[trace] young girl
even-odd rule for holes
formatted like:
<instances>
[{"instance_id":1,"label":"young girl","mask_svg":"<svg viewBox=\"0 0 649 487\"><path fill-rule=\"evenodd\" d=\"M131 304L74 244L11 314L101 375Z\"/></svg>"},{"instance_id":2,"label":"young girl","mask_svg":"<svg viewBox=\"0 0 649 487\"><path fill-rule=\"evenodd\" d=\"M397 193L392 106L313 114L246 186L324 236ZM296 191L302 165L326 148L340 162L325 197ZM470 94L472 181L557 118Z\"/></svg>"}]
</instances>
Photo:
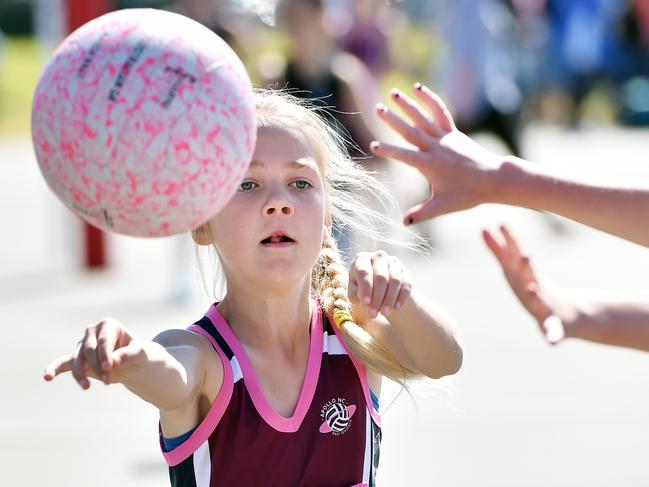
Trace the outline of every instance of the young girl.
<instances>
[{"instance_id":1,"label":"young girl","mask_svg":"<svg viewBox=\"0 0 649 487\"><path fill-rule=\"evenodd\" d=\"M356 255L348 271L343 267L331 233L332 219L367 230L373 213L364 206L360 195L374 188L383 199L389 196L375 181L343 155L326 124L314 112L285 95L274 92L257 93L258 140L251 167L232 200L218 215L192 233L196 244L215 248L226 282L227 294L208 309L204 317L187 329L164 331L151 342L140 340L122 324L109 318L89 327L73 353L55 360L45 371L46 381L69 370L84 390L90 387L89 377L123 385L160 410L160 442L173 486L374 486L381 434L377 402L383 375L398 381L421 375L437 378L457 372L463 357L450 326L412 290L409 274L399 260L381 251Z\"/></svg>"}]
</instances>

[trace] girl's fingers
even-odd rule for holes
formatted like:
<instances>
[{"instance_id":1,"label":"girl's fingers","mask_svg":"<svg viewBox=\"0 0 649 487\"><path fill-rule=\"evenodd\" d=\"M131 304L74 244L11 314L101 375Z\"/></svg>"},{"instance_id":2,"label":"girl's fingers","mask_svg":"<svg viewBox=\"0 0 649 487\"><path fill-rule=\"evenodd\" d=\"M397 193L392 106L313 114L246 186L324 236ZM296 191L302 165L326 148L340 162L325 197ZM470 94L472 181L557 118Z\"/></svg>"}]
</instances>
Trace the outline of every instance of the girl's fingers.
<instances>
[{"instance_id":1,"label":"girl's fingers","mask_svg":"<svg viewBox=\"0 0 649 487\"><path fill-rule=\"evenodd\" d=\"M430 161L430 157L418 150L409 149L382 142L374 141L370 145L370 151L378 157L396 159L401 161L421 171L426 169L429 165Z\"/></svg>"},{"instance_id":2,"label":"girl's fingers","mask_svg":"<svg viewBox=\"0 0 649 487\"><path fill-rule=\"evenodd\" d=\"M395 309L401 308L410 296L412 288L411 282L409 277L407 277L407 280L400 285L399 293L397 297L395 305ZM409 276L406 270L404 268L405 275Z\"/></svg>"},{"instance_id":3,"label":"girl's fingers","mask_svg":"<svg viewBox=\"0 0 649 487\"><path fill-rule=\"evenodd\" d=\"M75 379L83 389L87 389L90 387L90 383L88 379L85 371L85 367L84 356L82 349L83 345L83 341L80 341L74 354L71 366L71 373Z\"/></svg>"},{"instance_id":4,"label":"girl's fingers","mask_svg":"<svg viewBox=\"0 0 649 487\"><path fill-rule=\"evenodd\" d=\"M359 302L360 300L358 293L359 288L358 287L355 280L353 280L350 275L350 278L348 284L348 288L347 290L348 296L351 302Z\"/></svg>"},{"instance_id":5,"label":"girl's fingers","mask_svg":"<svg viewBox=\"0 0 649 487\"><path fill-rule=\"evenodd\" d=\"M430 109L433 114L434 119L436 123L442 131L449 132L457 130L450 112L441 98L435 93L427 87L419 83L415 83L415 92L419 97Z\"/></svg>"},{"instance_id":6,"label":"girl's fingers","mask_svg":"<svg viewBox=\"0 0 649 487\"><path fill-rule=\"evenodd\" d=\"M380 311L387 290L389 279L389 261L385 252L381 251L375 253L372 259L372 272L373 276L372 285L372 295L370 304L368 305L370 318L375 318Z\"/></svg>"},{"instance_id":7,"label":"girl's fingers","mask_svg":"<svg viewBox=\"0 0 649 487\"><path fill-rule=\"evenodd\" d=\"M396 304L400 289L401 289L403 281L403 266L397 257L391 257L389 260L389 266L388 270L389 278L386 291L380 309L381 314L386 316L392 312L396 308Z\"/></svg>"},{"instance_id":8,"label":"girl's fingers","mask_svg":"<svg viewBox=\"0 0 649 487\"><path fill-rule=\"evenodd\" d=\"M404 113L411 119L415 126L424 131L429 135L433 137L438 137L441 135L439 129L435 123L417 102L399 90L393 89L391 93L391 97Z\"/></svg>"},{"instance_id":9,"label":"girl's fingers","mask_svg":"<svg viewBox=\"0 0 649 487\"><path fill-rule=\"evenodd\" d=\"M67 355L58 358L47 365L43 376L46 381L51 381L57 376L63 373L71 371L73 359L73 355Z\"/></svg>"},{"instance_id":10,"label":"girl's fingers","mask_svg":"<svg viewBox=\"0 0 649 487\"><path fill-rule=\"evenodd\" d=\"M117 340L117 331L115 327L107 325L104 320L98 327L97 342L97 354L99 365L101 372L108 372L113 366L110 357L115 348Z\"/></svg>"},{"instance_id":11,"label":"girl's fingers","mask_svg":"<svg viewBox=\"0 0 649 487\"><path fill-rule=\"evenodd\" d=\"M358 253L352 263L350 270L350 284L357 287L356 295L359 302L366 306L370 305L372 299L373 285L373 278L372 263L368 253Z\"/></svg>"},{"instance_id":12,"label":"girl's fingers","mask_svg":"<svg viewBox=\"0 0 649 487\"><path fill-rule=\"evenodd\" d=\"M114 368L115 368L139 362L145 358L145 353L141 345L136 342L132 342L128 345L120 348L112 352L110 358Z\"/></svg>"},{"instance_id":13,"label":"girl's fingers","mask_svg":"<svg viewBox=\"0 0 649 487\"><path fill-rule=\"evenodd\" d=\"M97 347L96 330L92 327L88 327L86 331L83 341L82 351L83 355L83 361L87 364L97 377L100 377L102 373L97 353Z\"/></svg>"},{"instance_id":14,"label":"girl's fingers","mask_svg":"<svg viewBox=\"0 0 649 487\"><path fill-rule=\"evenodd\" d=\"M384 121L396 132L400 135L408 142L416 146L420 149L426 151L430 150L435 142L430 135L424 132L418 128L409 124L383 104L379 103L376 108L379 116Z\"/></svg>"}]
</instances>

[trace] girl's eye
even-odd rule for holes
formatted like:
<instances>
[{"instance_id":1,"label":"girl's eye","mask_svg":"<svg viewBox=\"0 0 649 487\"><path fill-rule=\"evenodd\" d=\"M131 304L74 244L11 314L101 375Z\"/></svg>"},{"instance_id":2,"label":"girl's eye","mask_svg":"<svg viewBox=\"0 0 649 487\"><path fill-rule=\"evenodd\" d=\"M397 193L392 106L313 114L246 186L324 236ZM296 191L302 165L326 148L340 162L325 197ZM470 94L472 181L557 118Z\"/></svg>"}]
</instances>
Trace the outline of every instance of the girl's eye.
<instances>
[{"instance_id":1,"label":"girl's eye","mask_svg":"<svg viewBox=\"0 0 649 487\"><path fill-rule=\"evenodd\" d=\"M308 181L304 180L296 180L291 183L296 189L303 190L308 188L312 186Z\"/></svg>"},{"instance_id":2,"label":"girl's eye","mask_svg":"<svg viewBox=\"0 0 649 487\"><path fill-rule=\"evenodd\" d=\"M240 184L240 190L245 192L250 191L259 185L251 181L245 181Z\"/></svg>"}]
</instances>

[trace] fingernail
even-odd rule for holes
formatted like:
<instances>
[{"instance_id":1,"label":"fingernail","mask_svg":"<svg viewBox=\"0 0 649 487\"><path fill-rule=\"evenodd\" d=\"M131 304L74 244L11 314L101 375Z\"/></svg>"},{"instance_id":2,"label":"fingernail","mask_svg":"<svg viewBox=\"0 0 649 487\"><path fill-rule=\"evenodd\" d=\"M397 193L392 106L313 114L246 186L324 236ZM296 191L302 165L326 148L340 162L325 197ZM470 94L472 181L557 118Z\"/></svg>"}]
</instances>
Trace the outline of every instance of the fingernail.
<instances>
[{"instance_id":1,"label":"fingernail","mask_svg":"<svg viewBox=\"0 0 649 487\"><path fill-rule=\"evenodd\" d=\"M406 224L409 225L413 224L414 222L413 218L411 217L410 217L406 220Z\"/></svg>"},{"instance_id":2,"label":"fingernail","mask_svg":"<svg viewBox=\"0 0 649 487\"><path fill-rule=\"evenodd\" d=\"M383 112L387 111L386 110L386 106L384 104L380 103L378 103L376 107L378 111Z\"/></svg>"},{"instance_id":3,"label":"fingernail","mask_svg":"<svg viewBox=\"0 0 649 487\"><path fill-rule=\"evenodd\" d=\"M381 311L384 316L386 316L390 313L391 309L389 306L384 306Z\"/></svg>"},{"instance_id":4,"label":"fingernail","mask_svg":"<svg viewBox=\"0 0 649 487\"><path fill-rule=\"evenodd\" d=\"M374 141L370 143L370 148L374 150L379 148L380 144L378 141Z\"/></svg>"},{"instance_id":5,"label":"fingernail","mask_svg":"<svg viewBox=\"0 0 649 487\"><path fill-rule=\"evenodd\" d=\"M393 89L391 92L392 96L396 98L398 98L400 97L400 93L397 89Z\"/></svg>"},{"instance_id":6,"label":"fingernail","mask_svg":"<svg viewBox=\"0 0 649 487\"><path fill-rule=\"evenodd\" d=\"M83 380L81 384L82 388L85 390L89 388L90 386L90 384L88 380Z\"/></svg>"},{"instance_id":7,"label":"fingernail","mask_svg":"<svg viewBox=\"0 0 649 487\"><path fill-rule=\"evenodd\" d=\"M378 313L377 310L372 308L372 309L369 310L369 314L371 318L375 318L376 317Z\"/></svg>"},{"instance_id":8,"label":"fingernail","mask_svg":"<svg viewBox=\"0 0 649 487\"><path fill-rule=\"evenodd\" d=\"M395 303L395 309L399 309L401 307L401 303L400 302L396 302L398 303Z\"/></svg>"},{"instance_id":9,"label":"fingernail","mask_svg":"<svg viewBox=\"0 0 649 487\"><path fill-rule=\"evenodd\" d=\"M103 361L101 366L103 370L107 370L109 369L109 365L108 361L104 360L106 361Z\"/></svg>"},{"instance_id":10,"label":"fingernail","mask_svg":"<svg viewBox=\"0 0 649 487\"><path fill-rule=\"evenodd\" d=\"M417 90L421 90L422 88L422 84L418 82L415 85L415 89Z\"/></svg>"},{"instance_id":11,"label":"fingernail","mask_svg":"<svg viewBox=\"0 0 649 487\"><path fill-rule=\"evenodd\" d=\"M370 303L370 298L368 297L364 297L363 299L363 303L367 305L368 304Z\"/></svg>"}]
</instances>

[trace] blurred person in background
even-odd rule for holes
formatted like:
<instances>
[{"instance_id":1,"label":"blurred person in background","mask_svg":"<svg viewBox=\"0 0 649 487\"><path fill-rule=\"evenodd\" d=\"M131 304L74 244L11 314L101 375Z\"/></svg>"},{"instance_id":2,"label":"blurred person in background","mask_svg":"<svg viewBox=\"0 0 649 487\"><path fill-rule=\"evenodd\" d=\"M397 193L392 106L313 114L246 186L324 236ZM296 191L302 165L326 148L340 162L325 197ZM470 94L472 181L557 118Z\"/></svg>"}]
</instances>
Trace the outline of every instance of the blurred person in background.
<instances>
[{"instance_id":1,"label":"blurred person in background","mask_svg":"<svg viewBox=\"0 0 649 487\"><path fill-rule=\"evenodd\" d=\"M366 66L356 57L342 51L327 26L326 6L322 0L280 0L277 5L276 15L277 25L286 32L290 43L290 54L285 69L278 82L278 86L288 88L293 95L311 100L315 105L328 108L320 113L347 142L350 153L361 164L371 170L383 169L380 159L368 157L364 150L377 135L377 123L367 115L372 113L372 103L378 96L375 82ZM353 238L350 231L334 221L333 233L343 256L350 258Z\"/></svg>"},{"instance_id":2,"label":"blurred person in background","mask_svg":"<svg viewBox=\"0 0 649 487\"><path fill-rule=\"evenodd\" d=\"M367 156L364 150L375 137L376 129L367 114L372 112L372 103L377 97L376 84L370 72L359 59L342 51L327 26L326 6L323 0L280 0L277 5L277 25L286 32L290 43L290 53L284 72L279 79L280 85L289 89L295 96L312 99L317 105L329 107L333 110L325 116L343 135L348 134L352 156L359 157ZM363 160L362 163L372 169L376 169L374 160Z\"/></svg>"},{"instance_id":3,"label":"blurred person in background","mask_svg":"<svg viewBox=\"0 0 649 487\"><path fill-rule=\"evenodd\" d=\"M615 90L633 73L635 62L629 45L626 26L632 6L628 0L547 0L546 11L550 29L550 40L543 78L544 91L555 95L557 99L565 100L562 109L566 114L565 119L570 126L576 128L581 125L584 101L598 87L606 86L608 90Z\"/></svg>"},{"instance_id":4,"label":"blurred person in background","mask_svg":"<svg viewBox=\"0 0 649 487\"><path fill-rule=\"evenodd\" d=\"M583 181L569 177L556 170L543 167L513 156L501 157L488 151L458 130L444 102L427 87L417 84L414 90L419 102L401 92L394 99L408 118L401 117L380 103L377 108L380 118L414 148L406 148L382 142L373 142L370 147L373 152L382 157L398 159L418 169L430 181L432 197L407 211L403 219L407 225L440 215L471 208L484 203L499 203L552 212L639 244L649 247L649 180L637 184ZM589 291L580 298L547 282L536 274L529 261L507 229L502 227L503 241L487 230L483 234L485 241L502 266L509 283L519 300L538 322L541 329L551 343L556 343L566 337L574 337L595 342L649 351L649 300L646 292L630 291Z\"/></svg>"},{"instance_id":5,"label":"blurred person in background","mask_svg":"<svg viewBox=\"0 0 649 487\"><path fill-rule=\"evenodd\" d=\"M649 3L645 0L635 0L629 2L624 19L624 34L632 68L629 76L622 85L619 100L619 118L622 123L630 125L649 125Z\"/></svg>"},{"instance_id":6,"label":"blurred person in background","mask_svg":"<svg viewBox=\"0 0 649 487\"><path fill-rule=\"evenodd\" d=\"M467 133L488 132L498 137L504 144L509 152L517 156L521 156L520 133L520 116L523 103L523 95L518 83L518 66L516 62L516 47L513 15L510 3L500 0L455 0L444 2L438 12L438 22L446 42L446 55L433 78L438 78L460 131Z\"/></svg>"},{"instance_id":7,"label":"blurred person in background","mask_svg":"<svg viewBox=\"0 0 649 487\"><path fill-rule=\"evenodd\" d=\"M346 51L354 55L366 65L376 79L381 79L392 66L390 55L389 40L385 32L386 24L389 20L390 13L388 4L381 0L352 0L346 13L349 20L348 27L340 36L340 45Z\"/></svg>"}]
</instances>

